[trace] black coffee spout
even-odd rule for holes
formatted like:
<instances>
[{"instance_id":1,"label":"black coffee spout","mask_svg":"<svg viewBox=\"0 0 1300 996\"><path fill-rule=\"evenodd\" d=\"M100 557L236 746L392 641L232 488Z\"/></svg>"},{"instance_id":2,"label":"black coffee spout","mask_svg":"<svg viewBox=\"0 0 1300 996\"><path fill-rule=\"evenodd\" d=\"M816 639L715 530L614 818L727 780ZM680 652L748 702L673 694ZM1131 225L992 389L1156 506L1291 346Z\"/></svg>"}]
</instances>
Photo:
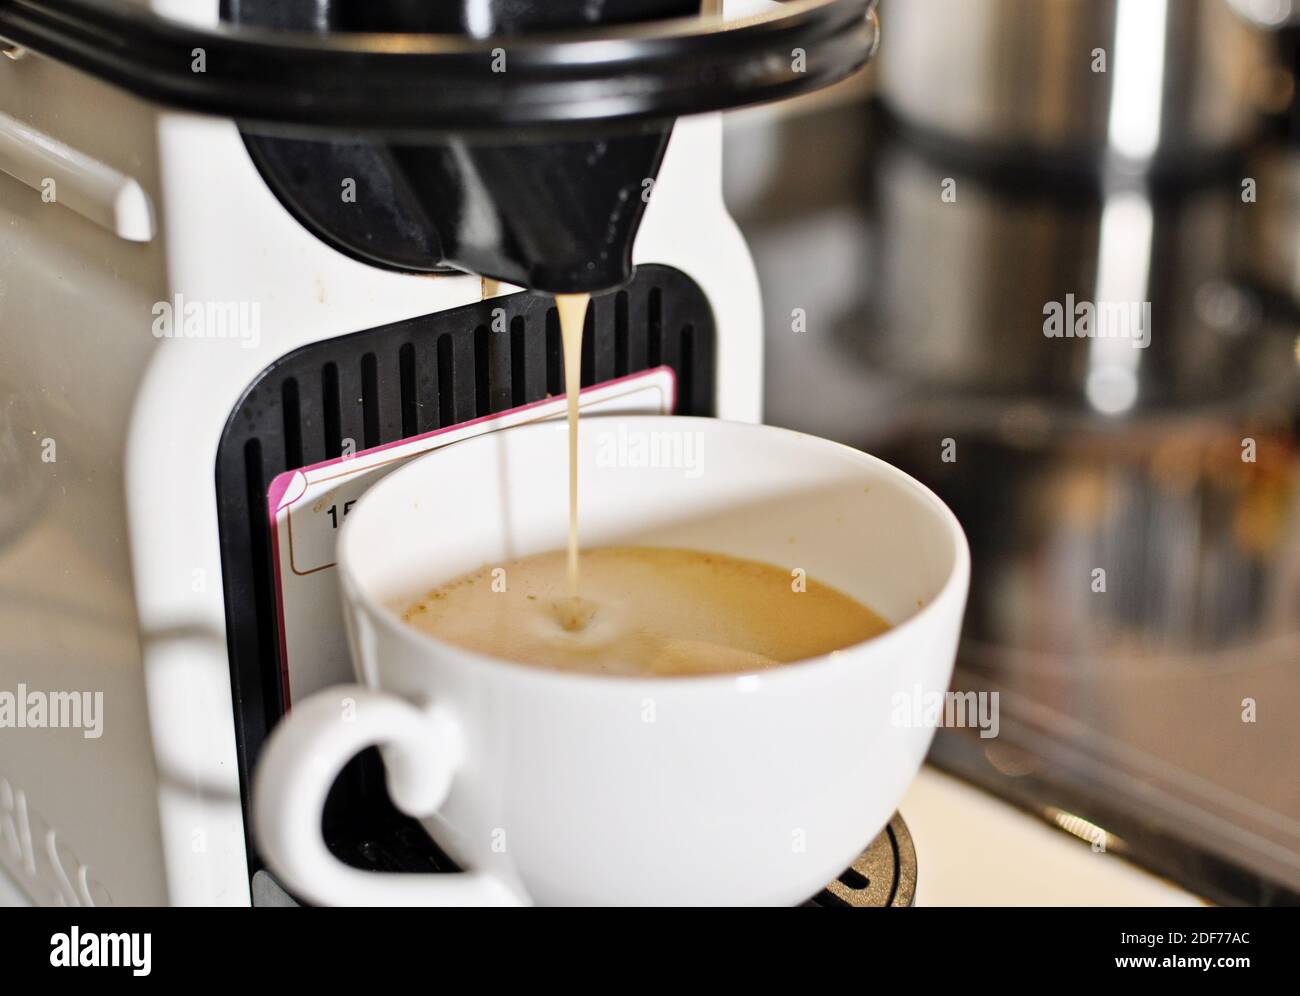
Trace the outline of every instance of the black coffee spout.
<instances>
[{"instance_id":1,"label":"black coffee spout","mask_svg":"<svg viewBox=\"0 0 1300 996\"><path fill-rule=\"evenodd\" d=\"M631 280L633 243L671 131L671 122L632 133L613 133L582 138L516 141L494 135L452 136L442 142L392 147L390 161L441 251L442 261L459 269L533 289L554 292L597 292L619 286ZM479 0L434 4L418 0L355 0L336 4L338 25L346 30L426 32L453 31L503 38L503 73L509 75L509 39L533 32L637 22L698 14L700 0L562 0Z\"/></svg>"},{"instance_id":2,"label":"black coffee spout","mask_svg":"<svg viewBox=\"0 0 1300 996\"><path fill-rule=\"evenodd\" d=\"M517 41L566 30L641 23L699 14L699 0L389 0L239 0L241 18L263 26L304 26L309 10L328 31L476 37L499 47L502 100L478 127L432 132L406 140L300 141L292 138L248 136L248 143L261 170L288 206L323 238L352 255L387 266L420 271L450 267L533 289L556 293L605 291L631 280L633 243L672 128L671 116L630 128L583 128L544 135L510 126L510 105L528 106L540 91L527 72ZM340 177L356 180L356 203L339 202ZM465 89L466 96L483 93L482 83Z\"/></svg>"},{"instance_id":3,"label":"black coffee spout","mask_svg":"<svg viewBox=\"0 0 1300 996\"><path fill-rule=\"evenodd\" d=\"M613 136L606 139L490 144L462 141L392 149L392 160L427 224L436 232L442 259L457 268L537 290L553 292L598 292L619 286L631 280L633 244L669 137L670 127L642 134Z\"/></svg>"}]
</instances>

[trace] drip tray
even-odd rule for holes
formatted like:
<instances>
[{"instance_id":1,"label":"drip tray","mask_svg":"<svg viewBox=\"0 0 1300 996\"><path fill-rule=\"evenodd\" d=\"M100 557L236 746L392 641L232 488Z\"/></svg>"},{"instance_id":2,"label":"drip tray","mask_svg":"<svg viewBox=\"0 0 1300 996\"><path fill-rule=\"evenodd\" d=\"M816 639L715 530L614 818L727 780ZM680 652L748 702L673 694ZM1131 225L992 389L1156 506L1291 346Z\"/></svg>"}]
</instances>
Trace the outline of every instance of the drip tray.
<instances>
[{"instance_id":1,"label":"drip tray","mask_svg":"<svg viewBox=\"0 0 1300 996\"><path fill-rule=\"evenodd\" d=\"M806 907L910 907L914 903L917 878L917 861L910 833L900 814L896 813L889 823L852 865L818 894L802 905Z\"/></svg>"},{"instance_id":2,"label":"drip tray","mask_svg":"<svg viewBox=\"0 0 1300 996\"><path fill-rule=\"evenodd\" d=\"M917 875L917 861L910 833L901 816L896 813L887 826L840 876L819 893L801 905L807 907L908 907L914 903ZM435 849L418 824L404 821L386 833L342 847L342 841L330 842L335 853L346 850L346 861L354 866L378 872L391 871L449 872L456 870L451 861ZM300 905L280 887L266 870L262 868L252 879L253 905L258 906L287 906Z\"/></svg>"}]
</instances>

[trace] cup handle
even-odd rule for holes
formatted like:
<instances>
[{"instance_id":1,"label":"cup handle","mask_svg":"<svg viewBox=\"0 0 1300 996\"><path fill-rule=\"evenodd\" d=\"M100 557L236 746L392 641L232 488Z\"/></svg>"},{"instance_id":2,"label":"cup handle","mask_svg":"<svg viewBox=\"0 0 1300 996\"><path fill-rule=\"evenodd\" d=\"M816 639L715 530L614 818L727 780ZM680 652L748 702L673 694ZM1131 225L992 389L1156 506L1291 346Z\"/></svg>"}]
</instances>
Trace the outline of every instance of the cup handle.
<instances>
[{"instance_id":1,"label":"cup handle","mask_svg":"<svg viewBox=\"0 0 1300 996\"><path fill-rule=\"evenodd\" d=\"M405 906L521 905L520 898L499 880L480 872L437 874L373 873L345 865L327 849L321 830L321 818L327 794L344 765L365 747L378 746L383 751L390 795L398 808L415 818L431 815L447 796L462 755L462 742L456 722L444 708L421 709L401 698L356 684L326 689L295 705L269 738L255 778L254 805L255 829L259 848L284 885L303 898L322 905Z\"/></svg>"}]
</instances>

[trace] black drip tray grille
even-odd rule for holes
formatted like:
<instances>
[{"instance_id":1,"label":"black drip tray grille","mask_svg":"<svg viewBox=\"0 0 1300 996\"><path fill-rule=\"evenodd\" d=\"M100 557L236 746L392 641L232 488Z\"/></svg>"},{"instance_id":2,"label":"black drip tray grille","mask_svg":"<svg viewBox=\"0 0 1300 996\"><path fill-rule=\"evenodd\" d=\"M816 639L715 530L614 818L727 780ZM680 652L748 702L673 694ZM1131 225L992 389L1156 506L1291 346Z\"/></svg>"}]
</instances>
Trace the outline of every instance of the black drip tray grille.
<instances>
[{"instance_id":1,"label":"black drip tray grille","mask_svg":"<svg viewBox=\"0 0 1300 996\"><path fill-rule=\"evenodd\" d=\"M282 472L534 402L565 391L558 316L551 296L518 293L315 343L285 355L259 374L230 415L217 452L216 482L228 642L242 793L247 817L250 772L268 732L282 714L278 629L266 501L269 482ZM645 265L625 289L593 298L584 333L581 381L585 387L663 365L675 371L678 414L713 415L715 385L715 323L707 298L694 280L669 266ZM344 772L326 815L326 828L343 838L357 836L336 821L400 819L388 805L376 752L370 750ZM261 866L249 841L250 872Z\"/></svg>"},{"instance_id":2,"label":"black drip tray grille","mask_svg":"<svg viewBox=\"0 0 1300 996\"><path fill-rule=\"evenodd\" d=\"M840 877L801 906L826 908L907 907L914 904L917 879L917 861L910 833L900 814L896 813L887 826ZM455 865L432 844L419 824L412 821L399 821L391 824L371 826L371 834L354 839L331 840L331 849L350 864L374 872L407 872L440 873L457 871Z\"/></svg>"}]
</instances>

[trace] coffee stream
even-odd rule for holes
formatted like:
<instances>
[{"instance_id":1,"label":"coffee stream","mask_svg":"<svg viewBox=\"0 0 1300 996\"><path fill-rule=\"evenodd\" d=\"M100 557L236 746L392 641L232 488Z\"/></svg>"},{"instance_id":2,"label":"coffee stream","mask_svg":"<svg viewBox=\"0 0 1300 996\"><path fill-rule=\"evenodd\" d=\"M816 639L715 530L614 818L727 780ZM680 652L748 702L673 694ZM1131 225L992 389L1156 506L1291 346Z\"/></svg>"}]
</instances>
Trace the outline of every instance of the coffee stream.
<instances>
[{"instance_id":1,"label":"coffee stream","mask_svg":"<svg viewBox=\"0 0 1300 996\"><path fill-rule=\"evenodd\" d=\"M585 322L590 300L589 293L574 294L557 294L555 299L558 312L564 357L564 371L567 407L569 476L569 510L567 556L566 563L570 597L577 598L579 583L578 513L578 421L582 344Z\"/></svg>"}]
</instances>

